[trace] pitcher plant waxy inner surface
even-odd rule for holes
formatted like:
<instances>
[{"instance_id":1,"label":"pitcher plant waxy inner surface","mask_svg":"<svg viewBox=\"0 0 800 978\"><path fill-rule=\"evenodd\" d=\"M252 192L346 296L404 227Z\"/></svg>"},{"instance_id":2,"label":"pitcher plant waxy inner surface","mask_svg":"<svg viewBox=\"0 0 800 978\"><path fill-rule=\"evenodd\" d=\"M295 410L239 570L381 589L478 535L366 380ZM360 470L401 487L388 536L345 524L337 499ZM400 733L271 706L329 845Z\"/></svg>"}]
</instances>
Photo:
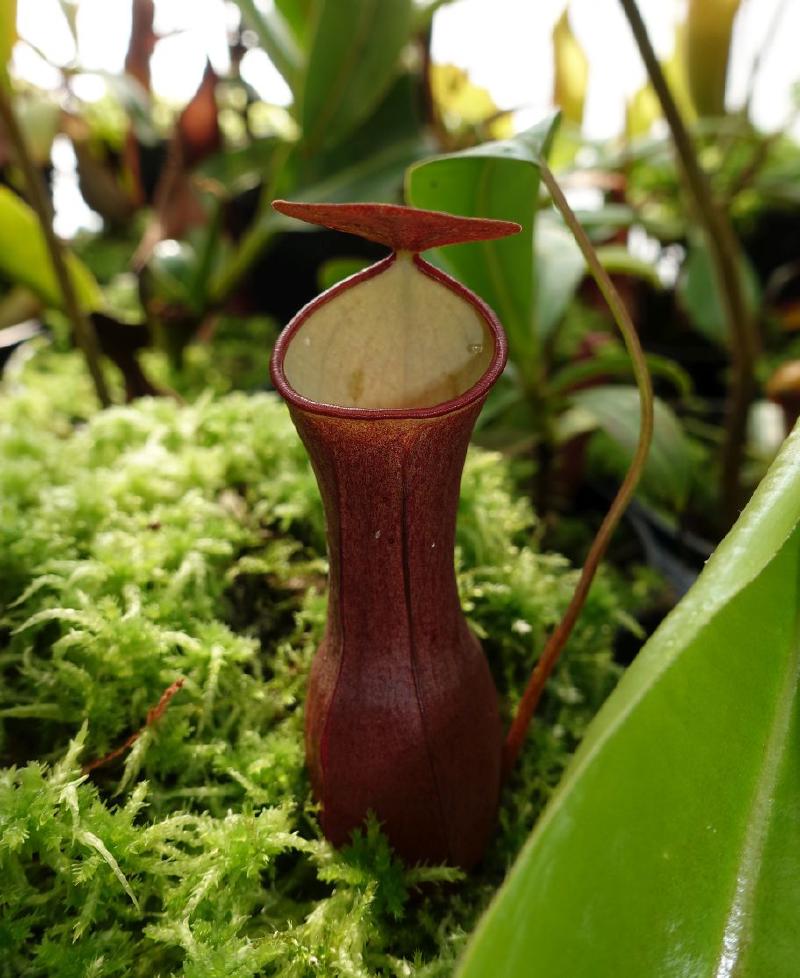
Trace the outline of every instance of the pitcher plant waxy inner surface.
<instances>
[{"instance_id":1,"label":"pitcher plant waxy inner surface","mask_svg":"<svg viewBox=\"0 0 800 978\"><path fill-rule=\"evenodd\" d=\"M450 861L468 867L480 859L492 830L499 796L502 735L496 692L485 658L459 607L453 560L455 524L462 468L471 431L486 395L506 364L505 338L496 317L479 298L420 258L416 252L437 245L515 234L517 224L469 219L389 205L311 205L276 202L276 208L290 215L380 241L395 251L389 257L327 291L299 312L277 340L271 371L312 461L325 507L330 565L328 618L324 638L313 663L306 707L306 749L313 790L320 804L323 831L334 844L344 843L372 810L398 853L408 861Z\"/></svg>"}]
</instances>

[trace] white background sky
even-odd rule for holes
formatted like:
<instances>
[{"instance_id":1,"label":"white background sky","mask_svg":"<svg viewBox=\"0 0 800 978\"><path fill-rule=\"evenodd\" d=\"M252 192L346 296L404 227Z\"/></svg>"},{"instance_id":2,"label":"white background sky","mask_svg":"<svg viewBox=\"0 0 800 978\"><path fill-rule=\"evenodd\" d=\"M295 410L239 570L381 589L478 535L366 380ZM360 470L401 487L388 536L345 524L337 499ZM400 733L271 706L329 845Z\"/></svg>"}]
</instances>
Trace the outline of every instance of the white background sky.
<instances>
[{"instance_id":1,"label":"white background sky","mask_svg":"<svg viewBox=\"0 0 800 978\"><path fill-rule=\"evenodd\" d=\"M499 107L519 108L518 122L525 126L549 108L552 85L551 28L565 7L565 0L458 0L438 12L434 22L433 59L466 67L475 83L488 87ZM645 74L617 0L571 0L571 23L590 60L590 79L583 131L593 139L617 135L623 127L625 100L643 83ZM156 0L156 31L172 35L158 44L152 62L153 86L159 94L176 103L186 102L196 88L207 56L219 73L227 68L226 34L231 15L224 0ZM790 113L790 87L800 79L800 0L789 0L784 4L780 26L759 75L752 106L755 123L768 130L784 127ZM119 72L123 64L130 26L130 0L80 0L78 7L79 61L89 71ZM729 78L730 105L741 104L755 53L759 50L781 0L744 0L736 24ZM74 45L57 0L18 0L18 31L56 63L65 64L75 57ZM667 58L673 47L675 24L685 10L685 0L638 0L658 53ZM289 91L262 51L247 54L242 73L266 100L287 104ZM15 72L44 87L57 86L59 78L31 48L21 43L14 53ZM103 91L97 79L87 78L78 93L89 98Z\"/></svg>"}]
</instances>

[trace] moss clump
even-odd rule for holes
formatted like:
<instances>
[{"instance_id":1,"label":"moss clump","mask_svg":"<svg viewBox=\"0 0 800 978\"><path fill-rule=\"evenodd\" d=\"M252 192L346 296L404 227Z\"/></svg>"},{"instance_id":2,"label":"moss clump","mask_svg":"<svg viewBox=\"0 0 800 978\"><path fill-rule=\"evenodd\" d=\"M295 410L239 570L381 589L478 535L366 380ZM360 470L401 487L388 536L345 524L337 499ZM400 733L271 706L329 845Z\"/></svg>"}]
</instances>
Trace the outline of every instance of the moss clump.
<instances>
[{"instance_id":1,"label":"moss clump","mask_svg":"<svg viewBox=\"0 0 800 978\"><path fill-rule=\"evenodd\" d=\"M73 357L44 358L12 380L0 403L0 751L0 976L285 976L447 976L469 930L514 856L592 715L617 679L609 644L624 617L619 589L601 577L550 691L534 734L504 802L497 837L481 871L467 879L448 867L404 869L394 858L377 825L369 824L344 851L334 852L319 834L303 764L302 717L305 678L325 618L323 521L313 477L283 406L273 395L206 397L187 407L157 399L92 415ZM498 456L475 451L465 469L457 558L464 606L483 641L507 703L514 702L546 630L558 620L576 578L563 559L531 550L533 517L525 503L511 499L506 468ZM146 729L125 756L86 775L80 769L136 732L165 689L181 677L186 681L161 718Z\"/></svg>"}]
</instances>

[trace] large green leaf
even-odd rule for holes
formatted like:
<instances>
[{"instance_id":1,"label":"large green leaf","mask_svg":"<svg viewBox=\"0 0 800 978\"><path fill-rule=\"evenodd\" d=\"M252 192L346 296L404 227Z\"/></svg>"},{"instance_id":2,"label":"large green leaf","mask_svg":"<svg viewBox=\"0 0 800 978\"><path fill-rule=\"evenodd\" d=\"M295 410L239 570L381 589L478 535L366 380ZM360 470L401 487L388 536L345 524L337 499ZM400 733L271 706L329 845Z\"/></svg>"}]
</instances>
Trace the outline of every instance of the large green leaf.
<instances>
[{"instance_id":1,"label":"large green leaf","mask_svg":"<svg viewBox=\"0 0 800 978\"><path fill-rule=\"evenodd\" d=\"M671 409L659 397L654 401L654 426L653 437L642 480L642 488L653 498L668 502L674 508L681 509L686 501L690 476L690 461L687 442L679 421ZM640 399L638 389L630 386L602 385L573 392L569 398L582 414L588 414L602 431L613 441L620 451L619 466L624 470L631 461L638 442L640 419Z\"/></svg>"},{"instance_id":2,"label":"large green leaf","mask_svg":"<svg viewBox=\"0 0 800 978\"><path fill-rule=\"evenodd\" d=\"M415 165L407 173L406 194L408 202L415 206L465 215L505 219L518 222L523 228L520 234L500 240L453 246L436 255L443 266L488 302L500 318L508 335L511 356L526 384L536 383L538 339L534 327L534 277L533 238L539 186L538 160L547 153L558 119L557 115L551 115L534 127L509 140L487 143L459 153L435 157Z\"/></svg>"},{"instance_id":3,"label":"large green leaf","mask_svg":"<svg viewBox=\"0 0 800 978\"><path fill-rule=\"evenodd\" d=\"M319 0L320 6L309 54L299 114L307 150L311 152L340 143L360 123L366 119L384 95L398 71L398 56L408 40L412 21L412 0Z\"/></svg>"},{"instance_id":4,"label":"large green leaf","mask_svg":"<svg viewBox=\"0 0 800 978\"><path fill-rule=\"evenodd\" d=\"M479 926L457 973L463 978L796 978L800 956L800 830L800 713L797 696L800 649L800 431L794 431L758 491L693 588L652 637L596 719L508 879Z\"/></svg>"},{"instance_id":5,"label":"large green leaf","mask_svg":"<svg viewBox=\"0 0 800 978\"><path fill-rule=\"evenodd\" d=\"M37 217L33 210L7 187L0 187L0 274L14 284L25 285L41 298L46 305L61 308L62 296L53 270L49 252ZM89 269L73 254L68 254L67 263L78 300L86 311L98 310L102 304L102 296L98 285Z\"/></svg>"},{"instance_id":6,"label":"large green leaf","mask_svg":"<svg viewBox=\"0 0 800 978\"><path fill-rule=\"evenodd\" d=\"M351 132L344 143L324 151L308 154L304 143L298 144L288 159L283 178L288 184L280 188L285 195L294 197L301 189L323 187L332 179L337 185L341 182L338 175L350 171L357 172L376 171L375 160L386 159L391 173L391 188L388 194L380 188L366 187L367 192L380 195L371 197L355 196L350 200L385 200L397 202L401 199L404 168L431 151L424 129L419 106L418 80L408 72L399 74L365 120ZM330 196L321 196L315 199L332 201ZM349 198L340 195L337 199L345 203ZM399 158L404 161L400 165L390 162Z\"/></svg>"}]
</instances>

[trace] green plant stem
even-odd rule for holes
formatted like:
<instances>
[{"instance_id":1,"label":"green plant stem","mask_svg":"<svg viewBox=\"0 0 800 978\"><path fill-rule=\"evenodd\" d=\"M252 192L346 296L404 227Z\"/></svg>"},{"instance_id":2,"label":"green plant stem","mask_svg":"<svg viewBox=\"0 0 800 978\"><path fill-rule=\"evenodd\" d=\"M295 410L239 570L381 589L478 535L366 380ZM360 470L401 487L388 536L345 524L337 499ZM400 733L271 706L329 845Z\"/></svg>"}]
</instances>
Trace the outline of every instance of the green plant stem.
<instances>
[{"instance_id":1,"label":"green plant stem","mask_svg":"<svg viewBox=\"0 0 800 978\"><path fill-rule=\"evenodd\" d=\"M654 419L652 383L644 354L634 325L623 301L601 263L586 233L578 221L552 173L544 163L540 162L542 180L584 255L587 265L619 328L632 361L634 374L639 391L641 408L639 439L630 467L595 536L584 563L578 583L563 618L548 640L533 670L506 738L503 761L504 775L508 775L518 757L545 685L571 633L588 595L592 582L615 529L632 496L645 464L652 438Z\"/></svg>"},{"instance_id":2,"label":"green plant stem","mask_svg":"<svg viewBox=\"0 0 800 978\"><path fill-rule=\"evenodd\" d=\"M649 38L635 0L619 0L623 9L670 130L685 188L704 233L721 295L731 349L732 375L726 412L725 439L722 456L721 494L724 518L728 526L734 522L742 501L740 480L748 412L756 390L754 367L760 344L755 322L748 308L740 270L740 249L730 221L713 199L710 182L700 165L692 140L672 94Z\"/></svg>"},{"instance_id":3,"label":"green plant stem","mask_svg":"<svg viewBox=\"0 0 800 978\"><path fill-rule=\"evenodd\" d=\"M0 84L0 115L24 177L30 203L37 215L62 297L64 309L71 324L75 341L83 353L101 406L106 407L112 403L100 363L100 352L94 328L80 306L67 266L62 246L53 229L51 207L39 172L34 164L11 102L9 92L5 85Z\"/></svg>"}]
</instances>

